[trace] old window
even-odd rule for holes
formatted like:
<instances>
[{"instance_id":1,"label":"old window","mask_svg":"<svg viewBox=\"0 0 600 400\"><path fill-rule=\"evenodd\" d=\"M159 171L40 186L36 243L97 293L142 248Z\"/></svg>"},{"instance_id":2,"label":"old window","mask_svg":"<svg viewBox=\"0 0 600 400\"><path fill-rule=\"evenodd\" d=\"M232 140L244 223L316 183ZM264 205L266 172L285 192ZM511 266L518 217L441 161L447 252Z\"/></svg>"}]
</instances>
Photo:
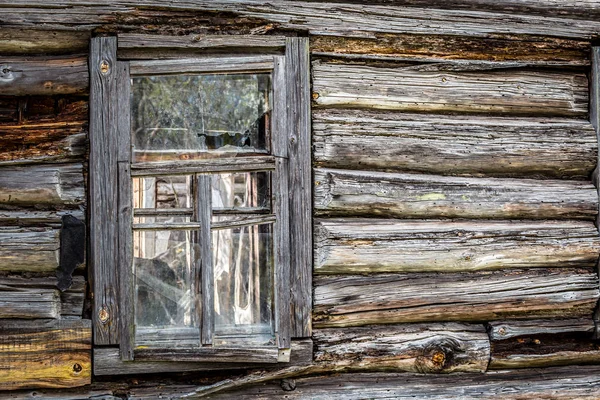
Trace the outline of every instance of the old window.
<instances>
[{"instance_id":1,"label":"old window","mask_svg":"<svg viewBox=\"0 0 600 400\"><path fill-rule=\"evenodd\" d=\"M283 54L275 52L246 54L187 56L164 59L116 60L116 38L94 38L91 50L91 138L90 169L92 258L94 267L95 344L119 344L123 360L184 360L218 362L280 362L288 360L292 337L305 337L309 310L304 299L292 294L310 292L310 279L300 283L289 274L309 274L310 260L303 260L299 251L290 245L304 235L302 247L310 246L310 231L290 229L290 222L310 215L306 193L309 181L298 179L299 160L309 160L309 154L299 154L297 148L290 149L302 129L306 135L308 123L300 124L299 111L308 116L308 100L302 87L307 84L305 65L300 66L298 39L286 39ZM305 207L290 211L290 204ZM289 46L297 51L291 57Z\"/></svg>"}]
</instances>

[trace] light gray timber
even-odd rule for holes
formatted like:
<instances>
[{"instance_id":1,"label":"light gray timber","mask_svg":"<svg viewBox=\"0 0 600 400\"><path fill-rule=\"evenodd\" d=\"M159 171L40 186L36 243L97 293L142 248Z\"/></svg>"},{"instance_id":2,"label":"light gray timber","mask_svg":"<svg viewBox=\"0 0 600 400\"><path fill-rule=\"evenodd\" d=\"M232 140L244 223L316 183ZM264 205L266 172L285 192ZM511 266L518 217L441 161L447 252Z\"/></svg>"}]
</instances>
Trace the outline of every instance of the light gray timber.
<instances>
[{"instance_id":1,"label":"light gray timber","mask_svg":"<svg viewBox=\"0 0 600 400\"><path fill-rule=\"evenodd\" d=\"M367 371L399 371L427 373L476 372L486 372L490 355L490 343L483 325L450 323L440 324L418 324L370 326L341 329L317 329L312 333L315 344L315 363L330 364L336 372Z\"/></svg>"},{"instance_id":2,"label":"light gray timber","mask_svg":"<svg viewBox=\"0 0 600 400\"><path fill-rule=\"evenodd\" d=\"M214 298L214 267L212 257L212 235L211 230L212 208L212 176L208 175L197 175L196 178L195 198L194 203L196 220L198 221L199 227L197 231L199 254L192 273L193 282L199 282L200 286L201 304L196 303L196 307L200 307L201 316L200 335L202 345L212 344L215 323Z\"/></svg>"},{"instance_id":3,"label":"light gray timber","mask_svg":"<svg viewBox=\"0 0 600 400\"><path fill-rule=\"evenodd\" d=\"M590 120L596 132L600 144L600 47L594 46L591 53L592 65L590 75ZM597 166L593 174L592 179L598 191L598 195L600 198L600 171L598 167L600 164L600 153L598 153ZM595 337L600 338L600 304L594 312L594 319L596 326ZM596 225L600 227L600 202L598 202L599 212L596 219Z\"/></svg>"},{"instance_id":4,"label":"light gray timber","mask_svg":"<svg viewBox=\"0 0 600 400\"><path fill-rule=\"evenodd\" d=\"M154 75L171 74L194 73L246 72L263 71L273 70L273 56L265 55L259 55L255 56L243 56L235 57L227 56L221 57L180 59L170 60L156 60L140 61L134 60L130 62L130 71L131 75Z\"/></svg>"},{"instance_id":5,"label":"light gray timber","mask_svg":"<svg viewBox=\"0 0 600 400\"><path fill-rule=\"evenodd\" d=\"M584 74L571 72L535 71L527 70L473 71L429 71L417 66L403 66L394 68L344 64L315 61L313 65L313 98L317 106L363 108L426 112L461 112L482 113L569 116L586 116L588 111L588 81Z\"/></svg>"},{"instance_id":6,"label":"light gray timber","mask_svg":"<svg viewBox=\"0 0 600 400\"><path fill-rule=\"evenodd\" d=\"M401 33L461 35L475 37L488 37L500 34L517 35L521 34L590 39L600 31L600 24L597 20L596 8L590 0L572 7L557 5L559 1L554 1L553 8L560 10L570 9L563 18L559 12L543 11L541 16L527 12L519 13L509 6L495 6L500 11L491 11L481 6L484 11L468 9L471 3L463 3L466 9L443 9L439 2L437 8L430 5L410 6L355 4L341 4L326 2L291 2L283 0L202 0L179 0L166 3L156 0L148 0L143 3L146 14L153 11L202 12L207 11L228 12L238 16L261 20L281 28L307 31L312 35L324 34L338 36L376 37L378 33ZM35 27L39 29L68 29L83 30L117 23L126 19L131 24L135 22L140 2L135 0L121 0L103 4L78 0L50 0L34 3L29 0L3 0L0 4L3 12L0 16L3 25L10 27ZM544 9L542 3L537 3L535 9ZM573 18L573 14L580 16Z\"/></svg>"},{"instance_id":7,"label":"light gray timber","mask_svg":"<svg viewBox=\"0 0 600 400\"><path fill-rule=\"evenodd\" d=\"M538 177L589 179L597 163L598 143L594 129L588 121L577 119L539 118L511 118L472 116L451 116L358 110L318 109L313 112L313 139L315 164L320 167L390 171L409 171L444 175Z\"/></svg>"},{"instance_id":8,"label":"light gray timber","mask_svg":"<svg viewBox=\"0 0 600 400\"><path fill-rule=\"evenodd\" d=\"M488 323L488 332L491 340L494 341L504 340L516 337L540 334L554 334L575 332L590 333L594 333L594 321L589 318L582 318L580 319L567 319L529 320L493 321Z\"/></svg>"},{"instance_id":9,"label":"light gray timber","mask_svg":"<svg viewBox=\"0 0 600 400\"><path fill-rule=\"evenodd\" d=\"M19 96L32 95L86 94L89 86L89 80L86 57L68 57L4 57L0 59L0 89L3 95L15 95Z\"/></svg>"},{"instance_id":10,"label":"light gray timber","mask_svg":"<svg viewBox=\"0 0 600 400\"><path fill-rule=\"evenodd\" d=\"M221 172L251 171L260 170L271 170L275 169L275 157L271 156L251 156L253 157L226 158L222 158L206 161L178 162L142 162L133 164L131 172L132 176L147 176L200 173Z\"/></svg>"},{"instance_id":11,"label":"light gray timber","mask_svg":"<svg viewBox=\"0 0 600 400\"><path fill-rule=\"evenodd\" d=\"M312 359L313 343L311 339L304 339L291 341L291 354L289 363L281 364L257 364L249 363L245 364L233 363L225 363L219 362L215 363L197 362L174 362L162 361L126 362L121 360L118 349L107 347L98 347L94 348L94 375L108 375L145 374L151 373L182 372L222 370L249 369L268 369L312 364Z\"/></svg>"},{"instance_id":12,"label":"light gray timber","mask_svg":"<svg viewBox=\"0 0 600 400\"><path fill-rule=\"evenodd\" d=\"M278 349L274 347L253 348L250 346L242 348L238 347L234 348L230 348L218 346L203 346L195 348L181 348L171 347L166 349L139 347L134 349L134 357L136 361L159 361L182 362L214 362L239 363L242 367L247 363L266 363L277 364L278 360Z\"/></svg>"},{"instance_id":13,"label":"light gray timber","mask_svg":"<svg viewBox=\"0 0 600 400\"><path fill-rule=\"evenodd\" d=\"M0 291L0 318L38 319L49 318L55 319L60 318L61 310L61 300L57 289L50 289L36 288L32 289L16 288L13 287L11 291Z\"/></svg>"},{"instance_id":14,"label":"light gray timber","mask_svg":"<svg viewBox=\"0 0 600 400\"><path fill-rule=\"evenodd\" d=\"M590 182L578 181L495 178L450 177L446 176L341 170L319 168L314 170L315 189L314 198L316 215L341 216L358 216L412 218L441 218L522 219L581 219L594 220L598 212L598 196L595 188Z\"/></svg>"},{"instance_id":15,"label":"light gray timber","mask_svg":"<svg viewBox=\"0 0 600 400\"><path fill-rule=\"evenodd\" d=\"M290 235L291 287L292 337L310 337L312 330L311 320L312 300L312 219L311 146L310 73L309 38L288 38L286 46L286 75L288 82L294 82L288 85L288 138L290 204Z\"/></svg>"},{"instance_id":16,"label":"light gray timber","mask_svg":"<svg viewBox=\"0 0 600 400\"><path fill-rule=\"evenodd\" d=\"M592 314L599 296L598 279L593 270L567 269L531 269L479 273L415 274L388 274L357 276L316 276L315 281L315 298L313 324L317 327L338 327L393 323L436 321L482 321L502 318L535 319L550 317L563 318L577 318Z\"/></svg>"},{"instance_id":17,"label":"light gray timber","mask_svg":"<svg viewBox=\"0 0 600 400\"><path fill-rule=\"evenodd\" d=\"M524 268L586 267L592 269L598 261L600 241L597 229L591 221L496 221L490 220L474 221L422 220L370 219L347 218L343 219L316 219L315 224L315 251L314 274L344 274L398 272L452 272Z\"/></svg>"},{"instance_id":18,"label":"light gray timber","mask_svg":"<svg viewBox=\"0 0 600 400\"><path fill-rule=\"evenodd\" d=\"M49 228L34 228L0 227L0 271L23 272L43 272L54 271L58 266L59 262L60 240L60 230Z\"/></svg>"},{"instance_id":19,"label":"light gray timber","mask_svg":"<svg viewBox=\"0 0 600 400\"><path fill-rule=\"evenodd\" d=\"M118 268L118 194L116 190L118 183L117 163L118 159L118 117L119 113L117 76L116 37L96 37L91 40L89 61L90 71L90 128L89 185L90 211L89 215L90 247L90 262L89 279L92 286L93 297L94 345L116 344L118 340Z\"/></svg>"},{"instance_id":20,"label":"light gray timber","mask_svg":"<svg viewBox=\"0 0 600 400\"><path fill-rule=\"evenodd\" d=\"M0 169L0 204L25 206L54 207L80 205L85 203L84 183L82 165L81 163L73 164L57 164L4 167Z\"/></svg>"},{"instance_id":21,"label":"light gray timber","mask_svg":"<svg viewBox=\"0 0 600 400\"><path fill-rule=\"evenodd\" d=\"M34 227L38 228L43 227L61 228L62 215L72 215L81 220L86 219L82 210L45 211L29 210L0 210L0 226L7 226Z\"/></svg>"}]
</instances>

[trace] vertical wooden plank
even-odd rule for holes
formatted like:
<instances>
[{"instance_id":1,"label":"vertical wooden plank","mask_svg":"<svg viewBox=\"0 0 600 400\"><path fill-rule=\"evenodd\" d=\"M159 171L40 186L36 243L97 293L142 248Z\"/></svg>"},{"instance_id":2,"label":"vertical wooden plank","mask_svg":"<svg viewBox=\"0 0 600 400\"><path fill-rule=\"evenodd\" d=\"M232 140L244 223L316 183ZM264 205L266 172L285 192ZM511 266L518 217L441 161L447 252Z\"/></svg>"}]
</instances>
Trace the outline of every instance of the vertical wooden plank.
<instances>
[{"instance_id":1,"label":"vertical wooden plank","mask_svg":"<svg viewBox=\"0 0 600 400\"><path fill-rule=\"evenodd\" d=\"M274 273L275 303L275 329L278 348L283 349L289 349L291 344L290 335L290 319L291 315L290 302L290 253L288 181L287 120L287 95L285 61L285 57L275 57L275 62L273 74L274 102L273 113L273 153L276 157L276 168L274 172L272 181L273 187L273 207L277 220L274 226L275 265Z\"/></svg>"},{"instance_id":2,"label":"vertical wooden plank","mask_svg":"<svg viewBox=\"0 0 600 400\"><path fill-rule=\"evenodd\" d=\"M116 63L116 37L98 37L91 40L89 61L90 79L90 151L89 164L90 204L89 208L90 226L90 279L93 283L93 310L94 344L99 345L118 344L117 266L117 219L118 201L116 188L118 180L117 171L118 138L117 125L117 116L119 112L117 104Z\"/></svg>"},{"instance_id":3,"label":"vertical wooden plank","mask_svg":"<svg viewBox=\"0 0 600 400\"><path fill-rule=\"evenodd\" d=\"M592 60L590 84L590 108L589 112L590 116L590 121L596 132L599 143L600 143L600 112L599 108L600 104L600 47L594 46L596 47L592 47ZM598 304L594 313L595 331L594 338L596 339L600 338L600 304ZM598 191L600 198L600 172L597 165L600 164L600 151L598 155L596 168L593 174L593 181ZM599 203L599 213L596 219L596 226L600 228L600 201Z\"/></svg>"},{"instance_id":4,"label":"vertical wooden plank","mask_svg":"<svg viewBox=\"0 0 600 400\"><path fill-rule=\"evenodd\" d=\"M311 321L312 297L312 230L311 155L309 52L309 43L308 38L286 38L286 72L288 111L288 147L289 169L290 217L292 222L290 226L291 260L291 291L292 337L310 337L312 332Z\"/></svg>"},{"instance_id":5,"label":"vertical wooden plank","mask_svg":"<svg viewBox=\"0 0 600 400\"><path fill-rule=\"evenodd\" d=\"M198 246L200 250L199 261L200 262L199 271L195 272L201 274L201 287L202 303L201 342L204 346L212 344L213 333L214 329L214 278L212 257L211 216L212 212L211 189L211 183L212 175L208 174L198 174L196 182L196 217L201 226L198 233Z\"/></svg>"}]
</instances>

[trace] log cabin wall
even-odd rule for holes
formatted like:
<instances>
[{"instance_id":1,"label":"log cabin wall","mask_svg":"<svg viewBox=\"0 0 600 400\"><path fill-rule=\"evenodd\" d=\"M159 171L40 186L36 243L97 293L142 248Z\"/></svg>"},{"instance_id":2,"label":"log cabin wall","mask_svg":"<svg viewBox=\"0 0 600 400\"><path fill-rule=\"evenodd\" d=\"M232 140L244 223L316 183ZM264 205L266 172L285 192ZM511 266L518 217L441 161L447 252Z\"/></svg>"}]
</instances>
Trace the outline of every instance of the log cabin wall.
<instances>
[{"instance_id":1,"label":"log cabin wall","mask_svg":"<svg viewBox=\"0 0 600 400\"><path fill-rule=\"evenodd\" d=\"M126 398L179 397L253 398L285 395L289 398L356 397L476 398L482 394L538 398L600 397L600 366L600 354L593 315L600 295L597 270L600 241L595 223L598 213L598 193L591 180L599 152L589 100L595 100L591 47L600 30L600 6L595 2L567 3L551 0L501 1L477 0L378 2L185 1L157 2L112 1L102 5L87 1L12 1L0 2L0 342L0 391L0 398ZM312 362L267 371L251 368L229 372L193 363L180 363L161 388L144 374L167 368L152 362L145 366L117 364L115 347L96 347L93 368L88 270L75 249L87 214L88 45L91 36L123 34L189 35L197 43L214 35L308 35L311 56L314 260L312 326L299 328L313 343ZM298 344L297 354L311 354L309 341ZM129 379L106 376L127 373Z\"/></svg>"}]
</instances>

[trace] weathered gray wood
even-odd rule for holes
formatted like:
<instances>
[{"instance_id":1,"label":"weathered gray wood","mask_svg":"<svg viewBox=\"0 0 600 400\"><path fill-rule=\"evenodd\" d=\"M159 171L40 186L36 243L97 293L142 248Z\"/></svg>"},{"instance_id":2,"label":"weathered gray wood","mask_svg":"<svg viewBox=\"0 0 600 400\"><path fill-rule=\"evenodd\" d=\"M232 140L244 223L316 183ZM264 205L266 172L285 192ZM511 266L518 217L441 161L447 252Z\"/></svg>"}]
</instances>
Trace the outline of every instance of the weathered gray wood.
<instances>
[{"instance_id":1,"label":"weathered gray wood","mask_svg":"<svg viewBox=\"0 0 600 400\"><path fill-rule=\"evenodd\" d=\"M313 97L317 106L369 108L425 112L476 112L510 114L526 114L568 116L586 116L588 109L588 84L586 76L580 73L509 70L476 72L430 71L414 66L391 68L330 63L315 61L313 65Z\"/></svg>"},{"instance_id":2,"label":"weathered gray wood","mask_svg":"<svg viewBox=\"0 0 600 400\"><path fill-rule=\"evenodd\" d=\"M565 400L571 399L592 400L600 396L600 368L595 366L551 368L467 374L430 375L399 373L363 373L316 376L294 379L295 390L289 391L284 389L279 381L243 386L231 391L211 395L210 399L229 399L233 398L242 400L261 398L265 399L283 397L290 400L307 399L391 399L471 400L485 398L500 398L510 400L527 400L542 399ZM150 394L148 390L132 390L131 397L139 399Z\"/></svg>"},{"instance_id":3,"label":"weathered gray wood","mask_svg":"<svg viewBox=\"0 0 600 400\"><path fill-rule=\"evenodd\" d=\"M139 347L134 349L134 357L136 361L160 361L183 362L210 362L217 363L221 362L230 363L238 363L243 366L247 363L277 363L278 357L278 350L276 347L254 348L250 346L243 348L230 348L218 346L205 346L196 348L170 348L166 349L152 348L141 348ZM212 343L212 336L211 340L208 344Z\"/></svg>"},{"instance_id":4,"label":"weathered gray wood","mask_svg":"<svg viewBox=\"0 0 600 400\"><path fill-rule=\"evenodd\" d=\"M182 161L178 162L145 162L132 164L131 176L148 176L215 172L255 171L258 170L271 170L275 169L275 157L271 156L257 156L253 157L227 158L222 158L206 161L202 161L186 162Z\"/></svg>"},{"instance_id":5,"label":"weathered gray wood","mask_svg":"<svg viewBox=\"0 0 600 400\"><path fill-rule=\"evenodd\" d=\"M82 164L37 165L2 168L0 174L0 204L45 207L51 207L83 204L85 200Z\"/></svg>"},{"instance_id":6,"label":"weathered gray wood","mask_svg":"<svg viewBox=\"0 0 600 400\"><path fill-rule=\"evenodd\" d=\"M323 34L340 36L374 37L379 33L403 33L460 35L476 37L486 37L498 34L510 34L543 35L589 39L600 30L599 24L595 19L596 14L589 12L596 8L589 2L575 5L563 18L557 16L556 7L561 11L568 8L554 3L554 12L543 11L547 16L533 15L529 12L515 14L512 6L495 6L502 11L490 12L483 6L484 11L432 8L428 3L426 7L413 7L389 5L346 4L342 6L328 2L296 2L292 4L284 0L267 1L261 0L244 0L198 1L180 0L166 4L157 0L144 1L144 10L151 15L153 10L172 11L225 11L241 17L251 17L282 28L296 29L314 34ZM4 0L3 12L0 16L5 26L34 26L40 29L58 28L63 29L89 29L103 25L109 26L124 19L130 24L142 24L146 21L136 8L140 3L134 0L122 0L100 5L89 1L73 0L68 1L52 0L32 4L29 0L10 1ZM572 14L583 15L584 19L569 18ZM466 8L472 7L470 3L463 3ZM545 8L538 5L537 10Z\"/></svg>"},{"instance_id":7,"label":"weathered gray wood","mask_svg":"<svg viewBox=\"0 0 600 400\"><path fill-rule=\"evenodd\" d=\"M85 219L82 210L47 211L25 210L0 210L0 226L18 226L25 227L29 226L34 227L45 227L60 228L62 216L67 215L72 215L81 220Z\"/></svg>"},{"instance_id":8,"label":"weathered gray wood","mask_svg":"<svg viewBox=\"0 0 600 400\"><path fill-rule=\"evenodd\" d=\"M273 69L273 56L261 56L220 57L198 58L167 60L130 61L130 71L131 75L140 75L194 73L244 72L247 71L260 71Z\"/></svg>"},{"instance_id":9,"label":"weathered gray wood","mask_svg":"<svg viewBox=\"0 0 600 400\"><path fill-rule=\"evenodd\" d=\"M474 38L470 36L397 34L378 33L372 38L346 37L324 35L310 37L312 55L352 59L355 58L389 60L416 60L430 62L448 60L479 60L495 62L498 67L504 63L521 62L530 65L550 66L569 65L589 65L589 42L538 36L526 36L516 37L508 35L496 35L491 38Z\"/></svg>"},{"instance_id":10,"label":"weathered gray wood","mask_svg":"<svg viewBox=\"0 0 600 400\"><path fill-rule=\"evenodd\" d=\"M237 35L201 35L193 34L182 36L123 33L118 35L118 57L122 59L147 59L188 57L192 55L198 56L210 54L213 58L215 54L226 53L281 53L285 47L285 36Z\"/></svg>"},{"instance_id":11,"label":"weathered gray wood","mask_svg":"<svg viewBox=\"0 0 600 400\"><path fill-rule=\"evenodd\" d=\"M19 29L8 29L4 28L0 30L0 53L7 55L28 54L34 55L41 54L70 54L87 52L89 46L90 32L65 31L61 30L52 31Z\"/></svg>"},{"instance_id":12,"label":"weathered gray wood","mask_svg":"<svg viewBox=\"0 0 600 400\"><path fill-rule=\"evenodd\" d=\"M80 94L88 92L89 83L86 57L70 57L33 57L29 58L17 57L5 57L0 60L0 89L3 95L47 95L70 94Z\"/></svg>"},{"instance_id":13,"label":"weathered gray wood","mask_svg":"<svg viewBox=\"0 0 600 400\"><path fill-rule=\"evenodd\" d=\"M253 369L258 368L265 369L304 365L312 363L313 342L309 339L293 340L291 343L291 355L289 363L281 364L254 364L250 362L246 364L231 363L181 362L171 362L163 361L125 362L120 359L118 349L107 347L96 347L94 350L94 375L108 375L141 374L155 373L229 370L244 368L242 369Z\"/></svg>"},{"instance_id":14,"label":"weathered gray wood","mask_svg":"<svg viewBox=\"0 0 600 400\"><path fill-rule=\"evenodd\" d=\"M59 388L83 386L91 383L91 325L89 320L35 321L4 321L0 326L0 358L3 366L0 370L0 390L12 390L22 388L34 388L38 387Z\"/></svg>"},{"instance_id":15,"label":"weathered gray wood","mask_svg":"<svg viewBox=\"0 0 600 400\"><path fill-rule=\"evenodd\" d=\"M343 274L397 272L451 272L540 267L583 267L594 268L598 260L600 241L597 229L592 222L556 221L527 222L523 221L471 221L348 219L316 219L315 224L315 251L314 274Z\"/></svg>"},{"instance_id":16,"label":"weathered gray wood","mask_svg":"<svg viewBox=\"0 0 600 400\"><path fill-rule=\"evenodd\" d=\"M548 317L565 318L575 318L590 315L599 296L597 277L593 271L574 269L536 269L503 271L488 273L459 274L455 273L441 274L396 275L390 274L367 276L318 276L315 281L314 326L319 327L333 327L354 326L381 323L436 321L481 321L503 318L531 319Z\"/></svg>"},{"instance_id":17,"label":"weathered gray wood","mask_svg":"<svg viewBox=\"0 0 600 400\"><path fill-rule=\"evenodd\" d=\"M594 46L591 53L592 65L590 76L590 120L596 132L600 144L600 47ZM600 337L600 304L594 312L594 320L596 324L595 337L596 339ZM592 180L598 191L598 195L600 198L600 171L597 166L592 176ZM600 201L599 203L599 212L596 219L596 225L600 227ZM600 165L600 152L598 152L597 165Z\"/></svg>"},{"instance_id":18,"label":"weathered gray wood","mask_svg":"<svg viewBox=\"0 0 600 400\"><path fill-rule=\"evenodd\" d=\"M89 63L90 71L90 154L89 159L90 221L90 257L91 265L89 277L93 290L94 343L98 345L109 344L116 344L118 340L118 307L117 294L119 290L117 260L118 250L118 194L116 190L118 183L117 163L118 159L118 98L116 48L116 37L98 37L91 40Z\"/></svg>"},{"instance_id":19,"label":"weathered gray wood","mask_svg":"<svg viewBox=\"0 0 600 400\"><path fill-rule=\"evenodd\" d=\"M194 282L199 282L200 286L201 310L201 316L200 337L202 345L212 344L215 320L214 303L214 276L211 226L212 212L212 177L209 175L198 175L196 178L195 194L196 198L194 202L196 220L198 221L199 227L197 234L199 251L198 261L191 276L195 277Z\"/></svg>"},{"instance_id":20,"label":"weathered gray wood","mask_svg":"<svg viewBox=\"0 0 600 400\"><path fill-rule=\"evenodd\" d=\"M218 221L212 222L211 227L212 230L227 229L235 227L239 227L253 225L271 223L275 223L277 220L277 216L274 214L250 215L240 214L242 215L226 214L230 217L223 221ZM286 239L290 237L287 235ZM280 192L283 193L288 193L286 192ZM287 250L289 251L289 247Z\"/></svg>"},{"instance_id":21,"label":"weathered gray wood","mask_svg":"<svg viewBox=\"0 0 600 400\"><path fill-rule=\"evenodd\" d=\"M53 271L58 267L59 259L60 242L59 240L60 230L48 228L30 228L28 229L4 227L0 229L0 270L4 271L21 272L36 272Z\"/></svg>"},{"instance_id":22,"label":"weathered gray wood","mask_svg":"<svg viewBox=\"0 0 600 400\"><path fill-rule=\"evenodd\" d=\"M587 333L592 333L594 330L594 321L589 318L583 318L581 319L570 319L564 320L560 319L550 320L527 320L521 321L517 320L509 321L494 321L488 323L488 332L491 340L495 341L504 340L520 336L525 336L539 334L552 334L578 332Z\"/></svg>"},{"instance_id":23,"label":"weathered gray wood","mask_svg":"<svg viewBox=\"0 0 600 400\"><path fill-rule=\"evenodd\" d=\"M482 325L446 323L442 324L423 324L371 326L343 329L320 329L313 332L315 343L315 362L335 365L335 371L401 371L427 373L474 372L485 372L489 361L490 353L489 339Z\"/></svg>"},{"instance_id":24,"label":"weathered gray wood","mask_svg":"<svg viewBox=\"0 0 600 400\"><path fill-rule=\"evenodd\" d=\"M292 320L291 333L292 337L309 337L312 331L311 320L312 294L312 267L311 263L312 255L312 231L311 142L310 79L309 42L307 38L288 38L286 45L286 78L288 82L287 94L289 107L288 114L288 139L290 210L290 240L291 284L291 304Z\"/></svg>"},{"instance_id":25,"label":"weathered gray wood","mask_svg":"<svg viewBox=\"0 0 600 400\"><path fill-rule=\"evenodd\" d=\"M595 219L597 214L598 196L596 190L591 183L579 181L546 180L494 178L464 178L430 175L338 170L319 168L314 171L315 187L314 202L317 215L344 216L365 216L419 218L436 218L440 217L455 218L551 219Z\"/></svg>"},{"instance_id":26,"label":"weathered gray wood","mask_svg":"<svg viewBox=\"0 0 600 400\"><path fill-rule=\"evenodd\" d=\"M560 178L588 179L597 164L597 139L592 126L588 121L576 119L522 118L508 118L469 116L451 116L356 110L316 110L313 114L313 132L314 158L317 166L354 169L369 169L389 171L411 171L447 175L540 176Z\"/></svg>"}]
</instances>

